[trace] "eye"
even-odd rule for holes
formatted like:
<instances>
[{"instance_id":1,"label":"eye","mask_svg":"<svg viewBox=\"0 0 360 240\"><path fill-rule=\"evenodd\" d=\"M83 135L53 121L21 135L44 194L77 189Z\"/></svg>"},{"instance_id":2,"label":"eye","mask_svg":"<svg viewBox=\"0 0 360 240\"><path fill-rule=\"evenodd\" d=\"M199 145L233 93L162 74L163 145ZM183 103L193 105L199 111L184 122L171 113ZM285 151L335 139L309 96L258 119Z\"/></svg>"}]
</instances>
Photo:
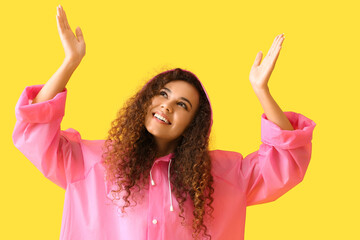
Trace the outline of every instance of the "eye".
<instances>
[{"instance_id":1,"label":"eye","mask_svg":"<svg viewBox=\"0 0 360 240\"><path fill-rule=\"evenodd\" d=\"M167 97L167 93L164 91L160 91L159 95L166 97Z\"/></svg>"},{"instance_id":2,"label":"eye","mask_svg":"<svg viewBox=\"0 0 360 240\"><path fill-rule=\"evenodd\" d=\"M188 109L186 104L182 102L180 102L177 104L187 110Z\"/></svg>"}]
</instances>

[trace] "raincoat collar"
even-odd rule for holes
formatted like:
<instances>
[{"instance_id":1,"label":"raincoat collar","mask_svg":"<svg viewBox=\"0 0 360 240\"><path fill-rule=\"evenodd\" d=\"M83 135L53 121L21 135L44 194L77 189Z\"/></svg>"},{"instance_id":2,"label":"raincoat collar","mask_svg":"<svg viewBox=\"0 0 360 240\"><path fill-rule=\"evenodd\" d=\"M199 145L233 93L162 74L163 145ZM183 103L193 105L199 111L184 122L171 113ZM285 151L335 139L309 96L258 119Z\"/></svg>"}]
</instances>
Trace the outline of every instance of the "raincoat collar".
<instances>
[{"instance_id":1,"label":"raincoat collar","mask_svg":"<svg viewBox=\"0 0 360 240\"><path fill-rule=\"evenodd\" d=\"M166 155L158 158L154 161L154 163L157 162L161 162L161 161L165 162L169 162L171 158L172 159L174 157L174 153L170 153Z\"/></svg>"},{"instance_id":2,"label":"raincoat collar","mask_svg":"<svg viewBox=\"0 0 360 240\"><path fill-rule=\"evenodd\" d=\"M172 195L170 177L170 170L172 158L174 157L174 152L156 159L154 162L150 171L150 178L151 184L152 186L156 185L156 184L152 177L152 171L154 167L154 165L160 162L168 162L168 180L169 194L170 206L169 210L173 212ZM106 194L107 198L109 199L119 207L120 207L124 204L123 203L122 199L119 199L117 201L113 195L112 190L116 191L120 188L117 185L107 182L105 176L104 178L105 182ZM119 196L119 193L115 195ZM119 213L119 208L118 211Z\"/></svg>"},{"instance_id":3,"label":"raincoat collar","mask_svg":"<svg viewBox=\"0 0 360 240\"><path fill-rule=\"evenodd\" d=\"M152 177L152 172L154 165L161 161L165 162L169 162L168 167L168 183L169 191L170 211L173 211L172 196L171 184L170 177L170 173L172 157L175 155L172 153L171 153L167 155L159 158L155 160L152 167L150 171L150 178L151 184L152 186L156 185L156 184Z\"/></svg>"}]
</instances>

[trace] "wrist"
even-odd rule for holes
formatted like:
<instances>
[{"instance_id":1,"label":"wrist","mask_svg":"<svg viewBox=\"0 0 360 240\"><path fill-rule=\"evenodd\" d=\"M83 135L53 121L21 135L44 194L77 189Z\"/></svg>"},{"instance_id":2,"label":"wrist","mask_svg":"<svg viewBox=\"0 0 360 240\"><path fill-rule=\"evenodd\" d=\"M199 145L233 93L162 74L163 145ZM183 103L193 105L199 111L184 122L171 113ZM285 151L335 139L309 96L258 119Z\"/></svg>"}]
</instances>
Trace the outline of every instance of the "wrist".
<instances>
[{"instance_id":1,"label":"wrist","mask_svg":"<svg viewBox=\"0 0 360 240\"><path fill-rule=\"evenodd\" d=\"M64 58L63 65L67 66L68 67L77 68L79 65L81 61L81 59L69 58L65 57L67 58Z\"/></svg>"},{"instance_id":2,"label":"wrist","mask_svg":"<svg viewBox=\"0 0 360 240\"><path fill-rule=\"evenodd\" d=\"M66 68L66 69L74 71L79 65L81 61L82 60L76 60L72 58L65 58L63 61L62 65L64 65L62 66Z\"/></svg>"},{"instance_id":3,"label":"wrist","mask_svg":"<svg viewBox=\"0 0 360 240\"><path fill-rule=\"evenodd\" d=\"M257 96L268 95L270 95L270 91L268 87L266 86L267 87L258 88L254 88L254 91Z\"/></svg>"}]
</instances>

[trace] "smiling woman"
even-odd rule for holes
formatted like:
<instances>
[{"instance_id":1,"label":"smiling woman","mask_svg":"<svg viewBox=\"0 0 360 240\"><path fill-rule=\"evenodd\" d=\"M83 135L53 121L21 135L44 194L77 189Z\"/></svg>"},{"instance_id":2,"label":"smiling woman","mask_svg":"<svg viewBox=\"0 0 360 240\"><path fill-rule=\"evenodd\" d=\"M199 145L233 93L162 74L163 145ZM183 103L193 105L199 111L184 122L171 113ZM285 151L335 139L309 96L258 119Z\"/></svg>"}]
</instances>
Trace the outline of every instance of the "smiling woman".
<instances>
[{"instance_id":1,"label":"smiling woman","mask_svg":"<svg viewBox=\"0 0 360 240\"><path fill-rule=\"evenodd\" d=\"M66 85L72 73L80 63L85 53L85 43L81 30L77 28L75 37L69 26L64 10L59 5L57 19L59 32L66 56L62 65L46 84L26 87L19 99L15 111L17 120L13 134L13 143L47 178L66 190L63 219L60 239L84 239L88 240L109 239L243 239L247 206L273 201L281 196L302 181L311 158L312 134L316 124L301 114L293 112L282 112L268 91L267 83L274 67L284 38L282 34L277 36L262 63L262 53L258 53L250 73L250 80L255 93L263 107L264 113L261 117L261 144L259 149L244 158L240 153L218 150L209 151L208 147L213 115L209 98L204 87L195 74L180 68L173 69L157 74L119 110L116 118L112 123L106 140L86 140L74 129L61 130L60 125L64 115L67 92Z\"/></svg>"},{"instance_id":2,"label":"smiling woman","mask_svg":"<svg viewBox=\"0 0 360 240\"><path fill-rule=\"evenodd\" d=\"M125 190L126 194L121 196L126 204L122 206L122 211L131 204L129 198L136 185L141 189L149 184L149 175L152 179L151 174L159 159L167 159L168 164L168 173L170 204L170 210L174 209L172 203L171 184L173 184L176 198L179 204L176 212L185 220L190 220L194 218L193 223L194 233L198 234L202 229L206 229L203 218L204 218L206 205L212 211L210 204L213 200L211 196L213 189L211 185L213 181L211 174L211 162L208 150L209 133L212 123L210 103L205 90L196 76L190 72L177 68L159 74L152 79L132 98L128 102L124 108L119 111L118 118L114 120L106 144L107 150L104 154L104 165L107 169L107 175L109 182L115 182L118 188L115 192L119 193ZM188 210L197 211L196 215L191 214L186 217L183 206L188 194L194 203ZM133 130L139 128L139 133Z\"/></svg>"}]
</instances>

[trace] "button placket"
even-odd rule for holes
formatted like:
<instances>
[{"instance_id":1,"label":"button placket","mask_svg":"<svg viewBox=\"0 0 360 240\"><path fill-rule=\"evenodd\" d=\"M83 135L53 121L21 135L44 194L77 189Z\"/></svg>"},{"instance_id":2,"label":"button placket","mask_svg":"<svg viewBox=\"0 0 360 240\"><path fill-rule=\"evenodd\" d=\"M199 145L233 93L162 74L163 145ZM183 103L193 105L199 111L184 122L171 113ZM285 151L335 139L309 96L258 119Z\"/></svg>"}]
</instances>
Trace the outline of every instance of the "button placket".
<instances>
[{"instance_id":1,"label":"button placket","mask_svg":"<svg viewBox=\"0 0 360 240\"><path fill-rule=\"evenodd\" d=\"M163 186L162 185L164 181L164 177L162 172L163 168L162 164L155 163L151 170L152 175L151 177L154 181L155 185L152 184L150 180L149 187L149 199L148 222L148 239L161 239L162 229L162 216L162 212L164 208L164 204L163 201L159 201L159 199L163 199L164 194L165 195Z\"/></svg>"}]
</instances>

